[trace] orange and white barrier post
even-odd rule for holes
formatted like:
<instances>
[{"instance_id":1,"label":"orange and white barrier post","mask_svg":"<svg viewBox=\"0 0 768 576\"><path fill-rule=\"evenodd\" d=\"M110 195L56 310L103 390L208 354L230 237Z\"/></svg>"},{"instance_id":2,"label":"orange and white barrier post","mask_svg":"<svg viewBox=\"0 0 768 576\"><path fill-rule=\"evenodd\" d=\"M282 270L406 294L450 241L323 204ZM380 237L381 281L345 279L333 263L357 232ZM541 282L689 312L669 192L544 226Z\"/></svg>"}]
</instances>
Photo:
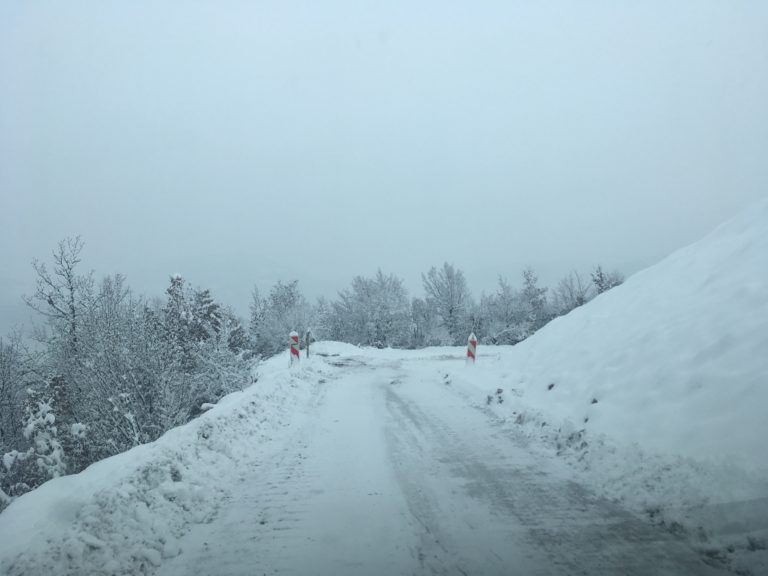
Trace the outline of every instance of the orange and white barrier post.
<instances>
[{"instance_id":1,"label":"orange and white barrier post","mask_svg":"<svg viewBox=\"0 0 768 576\"><path fill-rule=\"evenodd\" d=\"M471 362L475 363L476 359L477 339L474 333L471 333L468 339L467 354L467 363Z\"/></svg>"},{"instance_id":2,"label":"orange and white barrier post","mask_svg":"<svg viewBox=\"0 0 768 576\"><path fill-rule=\"evenodd\" d=\"M299 349L299 336L297 332L293 331L289 334L290 338L290 351L291 365L298 363L300 358Z\"/></svg>"}]
</instances>

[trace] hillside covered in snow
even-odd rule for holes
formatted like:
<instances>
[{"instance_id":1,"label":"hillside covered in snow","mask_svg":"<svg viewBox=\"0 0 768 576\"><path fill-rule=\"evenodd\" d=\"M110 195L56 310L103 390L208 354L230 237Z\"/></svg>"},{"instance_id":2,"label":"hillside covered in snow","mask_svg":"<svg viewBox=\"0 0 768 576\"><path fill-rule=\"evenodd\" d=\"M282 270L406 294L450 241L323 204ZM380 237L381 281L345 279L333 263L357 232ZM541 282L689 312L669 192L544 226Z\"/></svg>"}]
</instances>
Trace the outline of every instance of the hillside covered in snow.
<instances>
[{"instance_id":1,"label":"hillside covered in snow","mask_svg":"<svg viewBox=\"0 0 768 576\"><path fill-rule=\"evenodd\" d=\"M608 436L612 442L635 443L653 453L690 457L698 460L728 464L749 470L768 472L768 328L768 200L724 224L702 240L676 252L658 264L629 278L627 282L551 323L528 340L515 347L508 359L509 381L524 394L521 401L556 422L569 421L577 428Z\"/></svg>"},{"instance_id":2,"label":"hillside covered in snow","mask_svg":"<svg viewBox=\"0 0 768 576\"><path fill-rule=\"evenodd\" d=\"M698 242L676 252L584 306L550 323L534 336L499 355L498 364L477 367L490 373L467 379L468 390L483 385L488 407L512 429L550 445L580 473L582 480L661 523L694 538L705 548L736 549L746 541L753 553L746 562L756 574L768 573L768 442L768 203L766 199L720 227Z\"/></svg>"}]
</instances>

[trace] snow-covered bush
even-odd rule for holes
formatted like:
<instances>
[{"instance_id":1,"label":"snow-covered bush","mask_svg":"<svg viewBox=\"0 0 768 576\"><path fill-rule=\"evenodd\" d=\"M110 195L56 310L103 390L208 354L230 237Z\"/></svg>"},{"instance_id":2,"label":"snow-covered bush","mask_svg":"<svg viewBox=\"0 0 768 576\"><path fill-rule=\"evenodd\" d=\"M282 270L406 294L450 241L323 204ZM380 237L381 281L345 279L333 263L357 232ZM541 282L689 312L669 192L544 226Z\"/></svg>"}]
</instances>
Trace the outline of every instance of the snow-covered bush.
<instances>
[{"instance_id":1,"label":"snow-covered bush","mask_svg":"<svg viewBox=\"0 0 768 576\"><path fill-rule=\"evenodd\" d=\"M295 331L302 335L308 330L311 313L311 308L298 287L298 281L294 280L288 283L278 282L274 285L266 298L261 298L257 289L254 289L251 305L251 315L250 330L255 353L263 357L271 356L287 348L288 344L288 336L290 332Z\"/></svg>"},{"instance_id":2,"label":"snow-covered bush","mask_svg":"<svg viewBox=\"0 0 768 576\"><path fill-rule=\"evenodd\" d=\"M331 337L337 340L378 347L405 347L409 344L411 330L410 307L406 290L401 279L393 275L385 275L380 269L374 278L354 277L351 287L339 293L339 299L332 304L331 325Z\"/></svg>"},{"instance_id":3,"label":"snow-covered bush","mask_svg":"<svg viewBox=\"0 0 768 576\"><path fill-rule=\"evenodd\" d=\"M133 295L122 275L107 276L97 285L90 274L80 275L77 270L83 245L79 239L68 239L59 244L50 272L45 264L34 262L39 281L35 294L26 301L46 319L46 325L35 332L40 348L24 360L30 365L21 371L20 347L0 341L0 454L5 454L0 472L0 509L7 501L55 476L79 472L93 462L158 438L164 432L198 415L201 403L211 403L250 382L251 364L247 359L248 340L239 321L230 310L217 304L208 290L191 289L180 275L172 276L165 302L151 302ZM24 382L30 389L27 399L19 384Z\"/></svg>"}]
</instances>

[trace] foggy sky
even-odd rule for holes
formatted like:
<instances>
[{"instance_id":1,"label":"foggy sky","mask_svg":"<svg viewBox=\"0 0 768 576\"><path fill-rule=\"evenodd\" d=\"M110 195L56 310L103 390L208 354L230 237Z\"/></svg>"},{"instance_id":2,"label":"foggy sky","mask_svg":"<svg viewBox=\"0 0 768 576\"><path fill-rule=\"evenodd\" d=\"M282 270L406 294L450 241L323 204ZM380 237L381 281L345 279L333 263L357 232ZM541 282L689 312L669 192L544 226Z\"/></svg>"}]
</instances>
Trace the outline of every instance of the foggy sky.
<instances>
[{"instance_id":1,"label":"foggy sky","mask_svg":"<svg viewBox=\"0 0 768 576\"><path fill-rule=\"evenodd\" d=\"M174 272L245 314L252 285L266 291L275 280L298 278L307 296L333 296L357 274L372 275L379 267L402 277L413 295L421 294L420 273L447 260L463 269L476 296L492 289L499 273L517 283L522 266L530 263L549 285L574 268L585 270L597 263L631 273L694 241L768 192L768 3L758 1L410 2L192 2L116 1L0 2L0 334L20 318L21 295L34 289L33 258L47 259L60 238L80 234L85 242L83 270L125 274L135 292L160 296Z\"/></svg>"}]
</instances>

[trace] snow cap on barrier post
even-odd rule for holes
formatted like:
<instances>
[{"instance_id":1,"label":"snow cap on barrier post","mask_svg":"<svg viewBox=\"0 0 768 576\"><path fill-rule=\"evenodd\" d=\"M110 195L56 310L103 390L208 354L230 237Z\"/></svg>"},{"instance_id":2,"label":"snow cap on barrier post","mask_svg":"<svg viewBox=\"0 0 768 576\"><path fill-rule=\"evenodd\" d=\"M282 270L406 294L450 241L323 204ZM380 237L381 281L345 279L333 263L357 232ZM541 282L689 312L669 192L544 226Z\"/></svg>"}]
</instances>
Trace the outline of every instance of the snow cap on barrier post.
<instances>
[{"instance_id":1,"label":"snow cap on barrier post","mask_svg":"<svg viewBox=\"0 0 768 576\"><path fill-rule=\"evenodd\" d=\"M293 331L289 334L290 340L290 353L291 365L298 363L300 358L299 351L299 336L297 332Z\"/></svg>"},{"instance_id":2,"label":"snow cap on barrier post","mask_svg":"<svg viewBox=\"0 0 768 576\"><path fill-rule=\"evenodd\" d=\"M477 339L473 331L468 338L467 355L467 363L471 362L474 363L476 359Z\"/></svg>"}]
</instances>

